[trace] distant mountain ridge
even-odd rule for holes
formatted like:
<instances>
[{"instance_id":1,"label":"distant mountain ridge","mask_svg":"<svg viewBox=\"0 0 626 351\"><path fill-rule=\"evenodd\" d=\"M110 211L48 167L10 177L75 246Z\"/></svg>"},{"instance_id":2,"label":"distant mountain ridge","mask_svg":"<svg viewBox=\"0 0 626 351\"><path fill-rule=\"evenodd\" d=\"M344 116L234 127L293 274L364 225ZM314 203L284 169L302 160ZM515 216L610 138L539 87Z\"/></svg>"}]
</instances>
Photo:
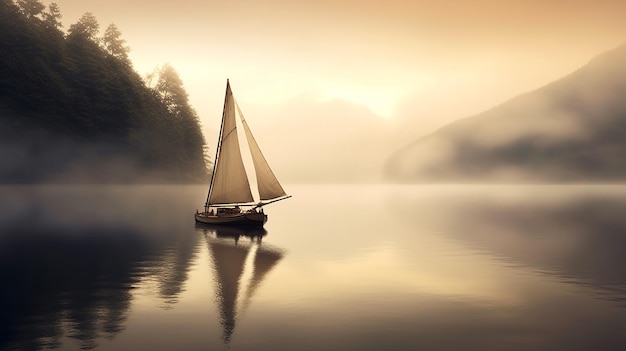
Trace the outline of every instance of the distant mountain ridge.
<instances>
[{"instance_id":1,"label":"distant mountain ridge","mask_svg":"<svg viewBox=\"0 0 626 351\"><path fill-rule=\"evenodd\" d=\"M485 112L453 122L430 134L419 139L395 153L387 160L384 171L388 178L399 181L453 182L460 181L529 181L533 182L588 181L626 181L626 94L626 44L601 54L579 69L564 77L534 91L520 95Z\"/></svg>"}]
</instances>

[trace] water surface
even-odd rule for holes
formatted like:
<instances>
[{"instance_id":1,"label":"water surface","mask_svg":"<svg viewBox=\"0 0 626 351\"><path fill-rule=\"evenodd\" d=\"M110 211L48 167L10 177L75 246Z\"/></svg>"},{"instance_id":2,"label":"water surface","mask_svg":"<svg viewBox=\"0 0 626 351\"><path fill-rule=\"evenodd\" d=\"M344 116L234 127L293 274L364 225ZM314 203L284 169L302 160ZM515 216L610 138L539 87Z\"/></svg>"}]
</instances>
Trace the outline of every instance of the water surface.
<instances>
[{"instance_id":1,"label":"water surface","mask_svg":"<svg viewBox=\"0 0 626 351\"><path fill-rule=\"evenodd\" d=\"M286 185L286 190L295 197L266 207L270 218L264 230L232 230L194 225L193 213L205 200L206 186L0 186L0 350L88 349L107 350L381 350L621 350L626 349L626 219L626 186L529 186Z\"/></svg>"}]
</instances>

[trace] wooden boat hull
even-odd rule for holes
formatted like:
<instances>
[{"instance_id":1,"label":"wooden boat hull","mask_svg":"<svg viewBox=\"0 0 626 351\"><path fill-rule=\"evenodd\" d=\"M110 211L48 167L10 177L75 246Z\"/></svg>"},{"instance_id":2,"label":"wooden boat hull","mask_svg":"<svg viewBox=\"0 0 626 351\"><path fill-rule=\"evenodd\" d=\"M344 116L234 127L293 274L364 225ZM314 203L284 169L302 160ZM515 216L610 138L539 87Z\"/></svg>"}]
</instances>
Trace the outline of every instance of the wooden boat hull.
<instances>
[{"instance_id":1,"label":"wooden boat hull","mask_svg":"<svg viewBox=\"0 0 626 351\"><path fill-rule=\"evenodd\" d=\"M244 213L220 215L211 215L204 213L196 213L195 218L196 222L207 224L221 225L244 226L263 226L267 221L267 215L260 213Z\"/></svg>"}]
</instances>

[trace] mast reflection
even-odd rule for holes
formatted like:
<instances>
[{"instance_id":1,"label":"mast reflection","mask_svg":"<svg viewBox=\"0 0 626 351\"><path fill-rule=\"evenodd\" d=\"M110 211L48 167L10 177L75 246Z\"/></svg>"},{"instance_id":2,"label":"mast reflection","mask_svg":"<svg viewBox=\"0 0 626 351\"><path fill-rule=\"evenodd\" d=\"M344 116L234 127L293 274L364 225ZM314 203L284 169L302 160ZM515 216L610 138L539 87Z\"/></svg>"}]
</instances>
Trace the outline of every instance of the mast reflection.
<instances>
[{"instance_id":1,"label":"mast reflection","mask_svg":"<svg viewBox=\"0 0 626 351\"><path fill-rule=\"evenodd\" d=\"M251 301L270 271L277 265L284 255L283 249L271 248L262 244L262 239L268 232L262 228L239 228L199 225L196 227L204 233L212 259L213 266L215 273L216 295L216 303L219 310L221 324L223 329L222 334L222 339L225 344L229 344L234 332L238 315L247 309Z\"/></svg>"}]
</instances>

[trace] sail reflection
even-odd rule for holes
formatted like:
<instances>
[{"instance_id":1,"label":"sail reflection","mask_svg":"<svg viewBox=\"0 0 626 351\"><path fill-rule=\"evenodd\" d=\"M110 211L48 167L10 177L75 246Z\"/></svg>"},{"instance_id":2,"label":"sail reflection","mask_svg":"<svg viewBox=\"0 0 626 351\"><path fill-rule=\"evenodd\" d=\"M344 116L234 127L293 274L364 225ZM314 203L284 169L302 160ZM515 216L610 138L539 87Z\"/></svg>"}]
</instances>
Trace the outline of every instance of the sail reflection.
<instances>
[{"instance_id":1,"label":"sail reflection","mask_svg":"<svg viewBox=\"0 0 626 351\"><path fill-rule=\"evenodd\" d=\"M247 309L252 299L268 274L279 262L283 258L284 254L282 250L268 247L262 244L261 239L268 233L262 228L245 228L223 227L202 225L198 227L205 235L214 267L216 288L216 302L219 308L220 320L223 329L222 338L225 344L229 344L235 329L237 317ZM242 236L249 240L240 240Z\"/></svg>"}]
</instances>

